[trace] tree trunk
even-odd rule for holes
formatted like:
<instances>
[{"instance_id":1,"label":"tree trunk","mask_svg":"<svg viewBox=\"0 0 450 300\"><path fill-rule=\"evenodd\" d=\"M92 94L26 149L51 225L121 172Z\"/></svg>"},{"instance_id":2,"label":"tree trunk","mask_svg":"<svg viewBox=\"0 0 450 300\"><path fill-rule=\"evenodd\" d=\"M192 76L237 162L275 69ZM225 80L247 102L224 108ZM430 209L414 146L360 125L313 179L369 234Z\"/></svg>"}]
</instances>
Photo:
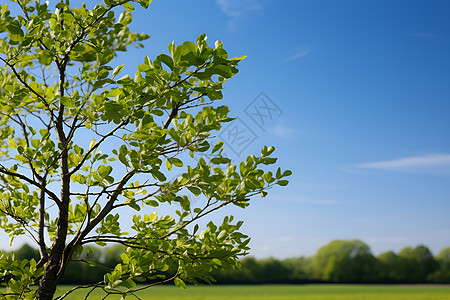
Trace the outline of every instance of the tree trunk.
<instances>
[{"instance_id":1,"label":"tree trunk","mask_svg":"<svg viewBox=\"0 0 450 300\"><path fill-rule=\"evenodd\" d=\"M67 151L63 151L61 158L62 179L61 184L61 196L62 202L59 208L57 227L57 235L50 254L49 259L45 267L44 274L40 281L40 285L36 292L36 299L43 300L49 300L53 299L59 279L64 275L64 268L61 267L65 264L65 259L70 260L70 255L67 257L64 256L64 251L66 247L66 243L68 227L68 219L70 196L70 176L68 176L67 155Z\"/></svg>"},{"instance_id":2,"label":"tree trunk","mask_svg":"<svg viewBox=\"0 0 450 300\"><path fill-rule=\"evenodd\" d=\"M70 260L70 254L66 259L64 252L66 245L68 226L68 217L70 198L70 177L68 163L68 151L66 147L67 143L66 136L64 132L64 125L63 121L64 109L64 105L59 102L59 108L58 115L56 119L55 128L59 143L64 146L61 155L60 165L61 173L61 203L59 206L59 212L57 226L57 235L50 254L49 259L45 268L43 276L40 281L40 285L36 293L36 298L40 300L49 300L53 299L59 279L63 276L64 272L65 259ZM59 73L59 85L60 97L64 96L65 69L66 65L64 61L62 64L58 65Z\"/></svg>"},{"instance_id":3,"label":"tree trunk","mask_svg":"<svg viewBox=\"0 0 450 300\"><path fill-rule=\"evenodd\" d=\"M46 264L43 276L40 281L39 287L36 293L36 299L43 300L49 300L53 299L59 279L62 277L63 273L61 266L64 264L64 256L65 244L67 235L68 221L68 210L67 206L63 205L60 209L58 220L58 233L52 248L47 264ZM66 258L70 260L70 257Z\"/></svg>"},{"instance_id":4,"label":"tree trunk","mask_svg":"<svg viewBox=\"0 0 450 300\"><path fill-rule=\"evenodd\" d=\"M55 255L52 255L49 260L45 268L44 274L40 281L40 285L36 292L36 299L43 300L51 300L56 291L58 280L58 273L60 266L59 260L55 261L54 259Z\"/></svg>"}]
</instances>

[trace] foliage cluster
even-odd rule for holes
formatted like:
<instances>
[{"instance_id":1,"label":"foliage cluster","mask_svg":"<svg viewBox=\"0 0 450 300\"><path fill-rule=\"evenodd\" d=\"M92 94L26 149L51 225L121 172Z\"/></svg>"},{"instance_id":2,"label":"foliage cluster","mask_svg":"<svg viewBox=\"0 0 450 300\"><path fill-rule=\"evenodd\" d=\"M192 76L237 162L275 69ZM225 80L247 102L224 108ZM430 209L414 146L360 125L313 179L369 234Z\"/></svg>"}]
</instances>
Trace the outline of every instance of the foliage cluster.
<instances>
[{"instance_id":1,"label":"foliage cluster","mask_svg":"<svg viewBox=\"0 0 450 300\"><path fill-rule=\"evenodd\" d=\"M223 97L223 84L238 73L238 65L245 57L230 58L221 41L209 46L205 34L199 35L195 42L170 43L167 54L161 54L152 60L146 56L133 77L127 75L119 77L125 65L115 65L113 60L119 51L126 51L131 44L140 48L149 35L130 32L130 26L136 4L146 9L152 0L106 0L74 7L68 1L12 0L14 10L3 4L0 10L0 226L12 239L24 235L30 236L39 248L39 257L31 260L16 260L7 252L0 255L1 282L5 285L8 299L52 299L58 285L71 261L80 261L87 245L121 244L126 247L117 264L91 287L124 297L137 291L136 283L151 280L161 282L174 281L177 286L184 287L187 282L210 281L213 268L235 268L239 263L239 257L248 253L249 237L239 232L242 222L226 216L221 224L208 223L202 227L198 220L227 205L247 207L251 196L267 194L267 190L276 185L285 186L291 172L272 167L277 159L271 156L275 149L264 146L258 155L251 155L236 165L224 153L224 143L210 144L212 133L219 131L224 123L232 121L227 105L216 105ZM130 233L124 232L120 216L125 209L134 214ZM159 206L175 206L173 214L159 216L154 209ZM183 174L174 179L165 177L176 168ZM177 267L172 277L162 275L173 264ZM198 200L191 202L188 194Z\"/></svg>"},{"instance_id":2,"label":"foliage cluster","mask_svg":"<svg viewBox=\"0 0 450 300\"><path fill-rule=\"evenodd\" d=\"M257 259L250 257L246 257L241 260L241 268L237 270L217 270L212 273L218 284L271 284L312 283L324 282L347 283L450 283L450 247L441 250L437 255L433 256L427 247L421 245L414 248L407 247L396 253L389 251L374 257L366 245L360 241L334 241L319 250L315 256L309 257L300 257L281 260L275 258ZM90 260L91 265L78 262L71 263L62 282L69 284L84 284L94 282L102 278L106 271L98 266L113 268L120 260L121 247L107 247L103 249L92 249L86 257ZM15 252L17 259L30 259L39 257L38 249L25 245ZM172 267L168 271L173 273L176 268Z\"/></svg>"},{"instance_id":3,"label":"foliage cluster","mask_svg":"<svg viewBox=\"0 0 450 300\"><path fill-rule=\"evenodd\" d=\"M315 256L309 257L303 257L278 260L273 258L258 260L251 257L242 259L242 268L238 271L227 271L217 270L215 276L220 283L294 283L317 282L352 283L407 283L411 284L422 283L450 283L450 247L441 250L439 254L434 257L426 246L420 245L414 248L407 247L396 253L391 251L374 256L367 245L361 241L357 240L346 241L342 240L336 240L319 249Z\"/></svg>"}]
</instances>

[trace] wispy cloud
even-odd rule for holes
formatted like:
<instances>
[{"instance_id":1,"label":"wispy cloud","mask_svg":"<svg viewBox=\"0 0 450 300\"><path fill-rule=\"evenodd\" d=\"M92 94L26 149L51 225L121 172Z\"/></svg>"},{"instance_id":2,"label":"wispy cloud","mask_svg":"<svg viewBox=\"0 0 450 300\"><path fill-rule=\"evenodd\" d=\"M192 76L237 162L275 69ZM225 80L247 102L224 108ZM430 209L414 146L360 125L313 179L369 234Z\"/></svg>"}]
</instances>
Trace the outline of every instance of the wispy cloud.
<instances>
[{"instance_id":1,"label":"wispy cloud","mask_svg":"<svg viewBox=\"0 0 450 300\"><path fill-rule=\"evenodd\" d=\"M279 124L272 128L271 132L277 136L283 138L291 138L295 136L296 132L296 130L290 126L287 126Z\"/></svg>"},{"instance_id":2,"label":"wispy cloud","mask_svg":"<svg viewBox=\"0 0 450 300\"><path fill-rule=\"evenodd\" d=\"M274 248L270 245L263 245L258 248L262 251L270 251Z\"/></svg>"},{"instance_id":3,"label":"wispy cloud","mask_svg":"<svg viewBox=\"0 0 450 300\"><path fill-rule=\"evenodd\" d=\"M295 240L296 239L292 236L278 236L280 237L276 237L274 240L277 242L290 242Z\"/></svg>"},{"instance_id":4,"label":"wispy cloud","mask_svg":"<svg viewBox=\"0 0 450 300\"><path fill-rule=\"evenodd\" d=\"M216 4L217 3L224 14L231 18L231 19L228 25L228 29L231 30L235 29L240 19L245 16L248 12L255 11L259 11L263 9L263 5L261 0L216 0Z\"/></svg>"},{"instance_id":5,"label":"wispy cloud","mask_svg":"<svg viewBox=\"0 0 450 300\"><path fill-rule=\"evenodd\" d=\"M303 50L298 52L284 60L283 63L288 63L306 56L312 53L313 51L313 50L308 48L308 49Z\"/></svg>"},{"instance_id":6,"label":"wispy cloud","mask_svg":"<svg viewBox=\"0 0 450 300\"><path fill-rule=\"evenodd\" d=\"M384 237L365 237L364 240L370 244L382 244L387 243L385 244L400 243L414 243L414 241L418 239L417 238L404 236L396 236L392 237L386 236L382 236Z\"/></svg>"},{"instance_id":7,"label":"wispy cloud","mask_svg":"<svg viewBox=\"0 0 450 300\"><path fill-rule=\"evenodd\" d=\"M295 241L296 243L296 238L293 236L278 236L280 237L269 238L264 241L265 243L259 246L259 250L265 252L277 250L281 247L291 246Z\"/></svg>"},{"instance_id":8,"label":"wispy cloud","mask_svg":"<svg viewBox=\"0 0 450 300\"><path fill-rule=\"evenodd\" d=\"M310 182L303 181L294 186L295 183L291 184L296 188L304 190L340 190L344 188L345 187L341 185L324 183Z\"/></svg>"},{"instance_id":9,"label":"wispy cloud","mask_svg":"<svg viewBox=\"0 0 450 300\"><path fill-rule=\"evenodd\" d=\"M429 173L441 175L450 175L450 154L426 154L428 155L409 157L390 160L358 164L353 167L360 169L371 169L386 170L406 172L415 173Z\"/></svg>"},{"instance_id":10,"label":"wispy cloud","mask_svg":"<svg viewBox=\"0 0 450 300\"><path fill-rule=\"evenodd\" d=\"M322 199L303 197L292 196L280 195L271 195L270 198L274 200L290 202L303 203L319 205L333 205L339 203L335 200L331 199Z\"/></svg>"},{"instance_id":11,"label":"wispy cloud","mask_svg":"<svg viewBox=\"0 0 450 300\"><path fill-rule=\"evenodd\" d=\"M217 3L221 9L227 16L232 17L239 17L243 16L246 12L254 10L261 10L263 7L262 3L259 3L262 1L252 0L216 0Z\"/></svg>"}]
</instances>

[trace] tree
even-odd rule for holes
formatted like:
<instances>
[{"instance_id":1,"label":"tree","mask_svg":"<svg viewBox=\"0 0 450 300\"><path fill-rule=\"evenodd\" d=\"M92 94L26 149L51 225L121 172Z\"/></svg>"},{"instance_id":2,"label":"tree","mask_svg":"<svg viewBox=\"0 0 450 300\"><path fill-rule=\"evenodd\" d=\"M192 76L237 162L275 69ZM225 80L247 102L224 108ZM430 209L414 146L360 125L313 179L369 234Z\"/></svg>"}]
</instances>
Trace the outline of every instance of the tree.
<instances>
[{"instance_id":1,"label":"tree","mask_svg":"<svg viewBox=\"0 0 450 300\"><path fill-rule=\"evenodd\" d=\"M417 283L426 283L428 275L432 273L437 269L438 265L430 250L426 246L420 245L415 248L407 247L401 250L398 256L403 260L403 280L410 282Z\"/></svg>"},{"instance_id":2,"label":"tree","mask_svg":"<svg viewBox=\"0 0 450 300\"><path fill-rule=\"evenodd\" d=\"M266 283L284 283L288 281L290 276L289 268L280 261L276 259L271 257L260 261L261 271L259 275L261 282Z\"/></svg>"},{"instance_id":3,"label":"tree","mask_svg":"<svg viewBox=\"0 0 450 300\"><path fill-rule=\"evenodd\" d=\"M35 258L33 259L38 260L39 260L39 253L36 249L25 243L24 245L23 245L18 249L14 251L15 258L19 260L29 259L28 260Z\"/></svg>"},{"instance_id":4,"label":"tree","mask_svg":"<svg viewBox=\"0 0 450 300\"><path fill-rule=\"evenodd\" d=\"M442 283L450 283L450 247L449 247L442 249L436 257L436 260L438 264L438 267L436 271L429 275L428 279L433 282Z\"/></svg>"},{"instance_id":5,"label":"tree","mask_svg":"<svg viewBox=\"0 0 450 300\"><path fill-rule=\"evenodd\" d=\"M124 65L114 66L113 61L119 51L126 51L130 45L142 46L139 42L150 36L130 32L129 27L132 20L133 2L147 9L151 0L106 0L91 8L84 4L78 8L70 6L69 0L60 1L52 8L46 1L12 0L19 15L13 15L6 4L1 8L0 23L0 115L0 227L13 238L22 235L30 235L40 250L40 260L16 261L13 254L1 253L0 265L8 299L53 299L58 283L71 261L78 258L88 244L119 244L127 246L120 263L98 283L90 285L92 289L101 288L108 294L126 295L137 291L136 282L156 280L161 283L173 280L177 286L185 287L185 282L212 281L209 273L212 269L240 264L238 258L248 252L249 238L238 231L243 222L233 222L233 217L226 217L218 227L211 222L201 231L198 220L229 204L246 207L251 196L268 194L266 190L277 184L284 187L291 172L271 167L277 160L271 156L274 147L264 147L258 156L251 155L238 164L232 164L231 159L223 155L224 146L222 141L210 147L211 133L220 130L223 123L232 121L228 107L215 105L222 97L223 84L238 72L237 65L244 57L229 58L221 42L217 41L214 47L208 46L205 34L200 35L195 42L187 41L177 46L173 42L169 46L169 54L160 54L153 61L146 56L134 77L124 76L118 79ZM132 232L128 234L121 230L120 215L128 208L139 211L132 219ZM160 216L151 211L156 207L172 204L174 215ZM181 168L182 175L170 181L165 177L174 168ZM165 279L163 273L172 265L178 266L175 275ZM189 194L201 200L190 203ZM120 8L125 9L116 20L116 14ZM64 299L77 287L57 299Z\"/></svg>"},{"instance_id":6,"label":"tree","mask_svg":"<svg viewBox=\"0 0 450 300\"><path fill-rule=\"evenodd\" d=\"M290 274L289 278L289 282L295 283L306 282L310 281L314 278L313 274L312 263L313 257L305 257L301 257L291 258L283 260L282 262L285 268L289 269L288 273Z\"/></svg>"},{"instance_id":7,"label":"tree","mask_svg":"<svg viewBox=\"0 0 450 300\"><path fill-rule=\"evenodd\" d=\"M66 269L63 277L59 281L60 284L72 284L70 285L88 284L101 281L105 274L116 266L120 261L120 257L121 253L116 257L115 264L104 263L101 259L105 254L109 247L101 248L97 246L84 246L81 254L80 254L70 262Z\"/></svg>"},{"instance_id":8,"label":"tree","mask_svg":"<svg viewBox=\"0 0 450 300\"><path fill-rule=\"evenodd\" d=\"M380 269L379 270L379 277L383 282L387 282L392 283L401 282L405 280L404 275L404 261L396 254L392 250L387 252L383 253L378 256L378 260Z\"/></svg>"},{"instance_id":9,"label":"tree","mask_svg":"<svg viewBox=\"0 0 450 300\"><path fill-rule=\"evenodd\" d=\"M357 240L346 241L342 240L335 240L329 244L320 248L313 259L313 267L318 278L329 281L342 282L366 282L374 279L376 260L370 251L370 247L361 241Z\"/></svg>"},{"instance_id":10,"label":"tree","mask_svg":"<svg viewBox=\"0 0 450 300\"><path fill-rule=\"evenodd\" d=\"M239 270L233 269L223 269L215 270L213 275L217 280L218 284L257 284L261 283L258 277L260 276L261 272L260 262L253 257L249 257L247 256L241 260L241 266Z\"/></svg>"}]
</instances>

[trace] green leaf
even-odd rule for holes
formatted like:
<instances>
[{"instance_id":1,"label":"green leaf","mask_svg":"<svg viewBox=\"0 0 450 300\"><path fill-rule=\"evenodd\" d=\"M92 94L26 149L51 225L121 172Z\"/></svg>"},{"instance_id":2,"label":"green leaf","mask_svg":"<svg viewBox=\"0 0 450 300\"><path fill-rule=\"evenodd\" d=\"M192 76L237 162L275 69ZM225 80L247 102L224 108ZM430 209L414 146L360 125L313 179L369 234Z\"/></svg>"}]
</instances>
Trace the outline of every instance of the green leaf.
<instances>
[{"instance_id":1,"label":"green leaf","mask_svg":"<svg viewBox=\"0 0 450 300\"><path fill-rule=\"evenodd\" d=\"M67 96L64 96L60 98L60 100L61 104L65 106L66 107L71 108L73 107L73 103L71 99Z\"/></svg>"},{"instance_id":2,"label":"green leaf","mask_svg":"<svg viewBox=\"0 0 450 300\"><path fill-rule=\"evenodd\" d=\"M216 152L217 151L222 148L222 147L224 143L223 141L219 141L214 147L212 151L212 153Z\"/></svg>"},{"instance_id":3,"label":"green leaf","mask_svg":"<svg viewBox=\"0 0 450 300\"><path fill-rule=\"evenodd\" d=\"M175 277L174 283L176 286L182 289L186 289L186 285L184 281L178 277L176 279Z\"/></svg>"},{"instance_id":4,"label":"green leaf","mask_svg":"<svg viewBox=\"0 0 450 300\"><path fill-rule=\"evenodd\" d=\"M128 11L132 12L136 9L134 7L131 3L127 2L129 3L125 3L121 5L126 8Z\"/></svg>"},{"instance_id":5,"label":"green leaf","mask_svg":"<svg viewBox=\"0 0 450 300\"><path fill-rule=\"evenodd\" d=\"M54 6L56 7L54 8L62 9L66 7L68 5L62 2L60 2Z\"/></svg>"},{"instance_id":6,"label":"green leaf","mask_svg":"<svg viewBox=\"0 0 450 300\"><path fill-rule=\"evenodd\" d=\"M125 253L125 252L121 254L121 258L124 264L129 264L130 261L128 256L127 253Z\"/></svg>"},{"instance_id":7,"label":"green leaf","mask_svg":"<svg viewBox=\"0 0 450 300\"><path fill-rule=\"evenodd\" d=\"M95 146L96 142L96 140L94 139L92 139L89 146L89 149L91 149Z\"/></svg>"},{"instance_id":8,"label":"green leaf","mask_svg":"<svg viewBox=\"0 0 450 300\"><path fill-rule=\"evenodd\" d=\"M123 92L122 91L119 87L118 89L113 89L108 92L107 97L114 97L119 95Z\"/></svg>"},{"instance_id":9,"label":"green leaf","mask_svg":"<svg viewBox=\"0 0 450 300\"><path fill-rule=\"evenodd\" d=\"M152 0L140 0L139 2L142 7L146 9L147 9L150 4L151 4Z\"/></svg>"},{"instance_id":10,"label":"green leaf","mask_svg":"<svg viewBox=\"0 0 450 300\"><path fill-rule=\"evenodd\" d=\"M38 57L39 57L39 63L43 65L48 67L51 63L53 59L53 57L50 51L48 50L42 50Z\"/></svg>"},{"instance_id":11,"label":"green leaf","mask_svg":"<svg viewBox=\"0 0 450 300\"><path fill-rule=\"evenodd\" d=\"M275 147L271 146L267 149L267 155L269 155L275 151Z\"/></svg>"},{"instance_id":12,"label":"green leaf","mask_svg":"<svg viewBox=\"0 0 450 300\"><path fill-rule=\"evenodd\" d=\"M198 54L198 48L196 44L192 42L188 41L187 41L183 43L183 44L176 47L174 53L174 57L173 59L175 63L179 63L183 65L199 65L198 60L197 62Z\"/></svg>"},{"instance_id":13,"label":"green leaf","mask_svg":"<svg viewBox=\"0 0 450 300\"><path fill-rule=\"evenodd\" d=\"M136 283L131 279L126 279L122 281L119 285L120 286L122 286L128 289L133 289L136 285Z\"/></svg>"},{"instance_id":14,"label":"green leaf","mask_svg":"<svg viewBox=\"0 0 450 300\"><path fill-rule=\"evenodd\" d=\"M142 65L138 65L138 71L141 72L145 72L151 69L151 67L149 65L145 64L140 64Z\"/></svg>"},{"instance_id":15,"label":"green leaf","mask_svg":"<svg viewBox=\"0 0 450 300\"><path fill-rule=\"evenodd\" d=\"M17 147L17 144L15 140L13 139L9 139L8 142L9 148L14 149L18 148Z\"/></svg>"},{"instance_id":16,"label":"green leaf","mask_svg":"<svg viewBox=\"0 0 450 300\"><path fill-rule=\"evenodd\" d=\"M159 203L155 200L149 200L145 202L145 204L153 207L158 207L159 205Z\"/></svg>"},{"instance_id":17,"label":"green leaf","mask_svg":"<svg viewBox=\"0 0 450 300\"><path fill-rule=\"evenodd\" d=\"M24 33L20 26L14 23L6 26L7 29L9 33L10 39L14 41L20 41L23 39Z\"/></svg>"},{"instance_id":18,"label":"green leaf","mask_svg":"<svg viewBox=\"0 0 450 300\"><path fill-rule=\"evenodd\" d=\"M169 158L168 161L170 161L170 163L178 167L182 167L183 166L183 162L179 159L174 157L173 158Z\"/></svg>"},{"instance_id":19,"label":"green leaf","mask_svg":"<svg viewBox=\"0 0 450 300\"><path fill-rule=\"evenodd\" d=\"M102 53L100 57L99 62L102 65L104 65L110 62L114 57L114 53L111 49L107 48L109 49L105 49L103 53Z\"/></svg>"},{"instance_id":20,"label":"green leaf","mask_svg":"<svg viewBox=\"0 0 450 300\"><path fill-rule=\"evenodd\" d=\"M110 166L100 165L97 171L102 178L104 178L108 176L112 171L112 167Z\"/></svg>"},{"instance_id":21,"label":"green leaf","mask_svg":"<svg viewBox=\"0 0 450 300\"><path fill-rule=\"evenodd\" d=\"M174 69L174 63L172 57L169 56L165 54L160 54L158 57L160 60L162 62L168 66L173 72Z\"/></svg>"},{"instance_id":22,"label":"green leaf","mask_svg":"<svg viewBox=\"0 0 450 300\"><path fill-rule=\"evenodd\" d=\"M246 57L247 56L243 56L239 57L234 57L229 60L233 61L241 61L245 59Z\"/></svg>"},{"instance_id":23,"label":"green leaf","mask_svg":"<svg viewBox=\"0 0 450 300\"><path fill-rule=\"evenodd\" d=\"M102 247L107 245L107 243L102 241L95 241L95 242L97 245Z\"/></svg>"},{"instance_id":24,"label":"green leaf","mask_svg":"<svg viewBox=\"0 0 450 300\"><path fill-rule=\"evenodd\" d=\"M278 183L277 184L281 186L285 186L290 182L287 180L280 180L276 182Z\"/></svg>"},{"instance_id":25,"label":"green leaf","mask_svg":"<svg viewBox=\"0 0 450 300\"><path fill-rule=\"evenodd\" d=\"M210 146L209 142L205 140L205 141L202 142L199 146L197 151L200 152L206 152L210 147Z\"/></svg>"},{"instance_id":26,"label":"green leaf","mask_svg":"<svg viewBox=\"0 0 450 300\"><path fill-rule=\"evenodd\" d=\"M153 169L150 171L153 177L158 180L162 182L167 180L166 176L161 172L159 170Z\"/></svg>"},{"instance_id":27,"label":"green leaf","mask_svg":"<svg viewBox=\"0 0 450 300\"><path fill-rule=\"evenodd\" d=\"M169 53L173 55L175 48L175 43L173 40L172 43L171 42L168 46Z\"/></svg>"},{"instance_id":28,"label":"green leaf","mask_svg":"<svg viewBox=\"0 0 450 300\"><path fill-rule=\"evenodd\" d=\"M131 202L127 204L132 208L137 211L140 211L141 207L137 204L135 202Z\"/></svg>"},{"instance_id":29,"label":"green leaf","mask_svg":"<svg viewBox=\"0 0 450 300\"><path fill-rule=\"evenodd\" d=\"M116 76L122 71L124 64L120 64L122 65L117 66L114 70L112 74L113 79L115 76Z\"/></svg>"},{"instance_id":30,"label":"green leaf","mask_svg":"<svg viewBox=\"0 0 450 300\"><path fill-rule=\"evenodd\" d=\"M283 172L283 177L286 177L292 175L292 171L291 170L287 170Z\"/></svg>"},{"instance_id":31,"label":"green leaf","mask_svg":"<svg viewBox=\"0 0 450 300\"><path fill-rule=\"evenodd\" d=\"M282 177L281 168L277 168L276 175L276 179L280 179Z\"/></svg>"},{"instance_id":32,"label":"green leaf","mask_svg":"<svg viewBox=\"0 0 450 300\"><path fill-rule=\"evenodd\" d=\"M201 190L199 188L191 186L189 186L187 187L189 191L193 193L196 197L200 196L201 192Z\"/></svg>"}]
</instances>

